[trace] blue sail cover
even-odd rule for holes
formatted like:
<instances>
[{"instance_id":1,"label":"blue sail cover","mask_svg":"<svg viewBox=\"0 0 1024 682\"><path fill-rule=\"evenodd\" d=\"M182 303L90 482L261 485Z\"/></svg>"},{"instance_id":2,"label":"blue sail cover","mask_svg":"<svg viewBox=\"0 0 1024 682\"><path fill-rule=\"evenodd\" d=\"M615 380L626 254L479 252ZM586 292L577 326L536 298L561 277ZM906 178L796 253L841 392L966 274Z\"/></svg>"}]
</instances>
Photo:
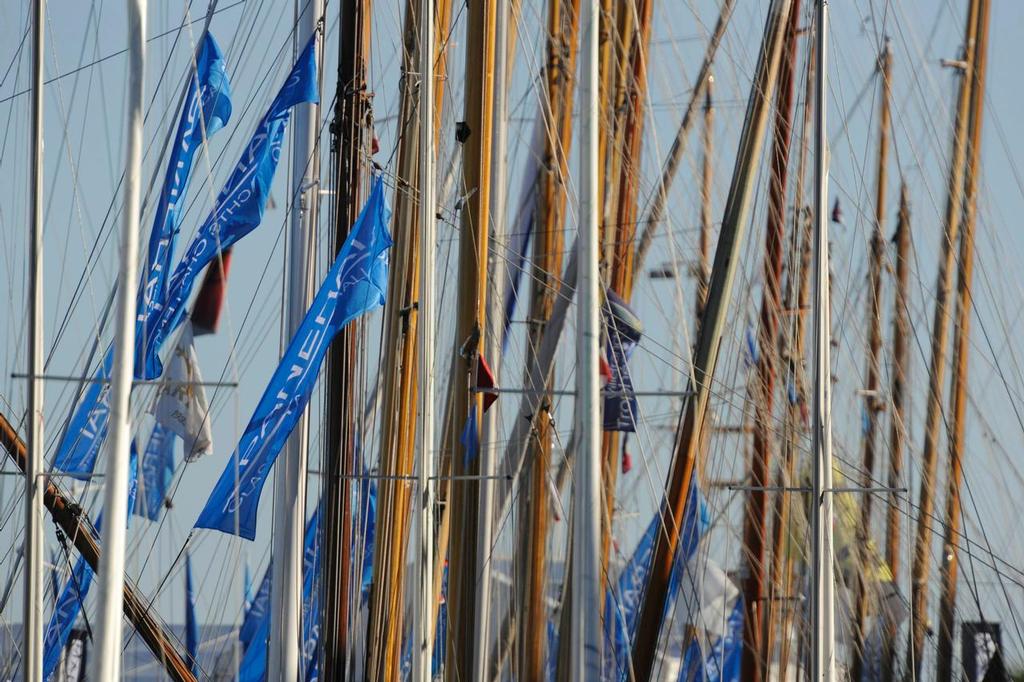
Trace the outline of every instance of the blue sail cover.
<instances>
[{"instance_id":1,"label":"blue sail cover","mask_svg":"<svg viewBox=\"0 0 1024 682\"><path fill-rule=\"evenodd\" d=\"M605 600L605 627L610 657L606 657L606 669L615 669L614 679L627 679L629 666L629 653L635 639L644 586L647 582L658 533L661 528L662 520L661 514L656 513L618 579L614 592L609 587ZM710 525L710 516L706 503L695 483L687 504L664 608L664 614L668 613L678 593L687 562L696 553L700 540Z\"/></svg>"},{"instance_id":2,"label":"blue sail cover","mask_svg":"<svg viewBox=\"0 0 1024 682\"><path fill-rule=\"evenodd\" d=\"M159 356L160 347L184 319L185 307L199 273L223 251L254 230L261 222L271 186L280 157L285 132L292 108L301 103L318 102L315 36L310 39L278 94L259 123L255 132L219 195L215 206L201 227L170 279L165 305L152 322L144 348L137 353L136 367L146 379L157 379L164 371Z\"/></svg>"},{"instance_id":3,"label":"blue sail cover","mask_svg":"<svg viewBox=\"0 0 1024 682\"><path fill-rule=\"evenodd\" d=\"M185 561L186 585L185 636L186 640L186 649L192 674L198 679L200 674L199 657L199 646L200 638L198 621L195 612L195 600L193 574L190 554L186 550Z\"/></svg>"},{"instance_id":4,"label":"blue sail cover","mask_svg":"<svg viewBox=\"0 0 1024 682\"><path fill-rule=\"evenodd\" d=\"M58 667L61 655L90 588L94 573L91 567L83 557L78 557L71 574L55 604L54 610L44 632L43 680L49 680ZM132 440L129 464L128 515L129 525L131 518L131 510L134 506L137 489L137 458L135 444ZM101 532L103 517L102 510L97 516L95 526L97 533ZM83 528L82 532L89 532Z\"/></svg>"},{"instance_id":5,"label":"blue sail cover","mask_svg":"<svg viewBox=\"0 0 1024 682\"><path fill-rule=\"evenodd\" d=\"M257 509L261 492L273 464L308 402L330 343L338 331L353 319L383 304L385 295L388 269L387 251L392 243L386 227L389 213L385 203L382 180L378 178L365 205L299 328L286 350L241 438L238 445L194 526L233 534L237 533L250 540L255 538Z\"/></svg>"},{"instance_id":6,"label":"blue sail cover","mask_svg":"<svg viewBox=\"0 0 1024 682\"><path fill-rule=\"evenodd\" d=\"M137 498L134 507L134 513L151 521L157 520L163 507L174 471L174 448L176 435L157 421L140 461L141 475L140 494Z\"/></svg>"},{"instance_id":7,"label":"blue sail cover","mask_svg":"<svg viewBox=\"0 0 1024 682\"><path fill-rule=\"evenodd\" d=\"M146 261L139 286L136 327L136 355L135 374L140 375L139 353L145 346L151 320L163 308L166 294L166 277L179 228L181 204L185 198L195 157L203 142L223 127L231 116L230 85L221 51L211 34L205 33L196 60L196 69L191 76L170 155L150 237ZM91 475L102 443L106 435L109 417L109 383L113 362L113 346L106 351L92 382L84 393L71 418L58 447L54 468L85 480Z\"/></svg>"},{"instance_id":8,"label":"blue sail cover","mask_svg":"<svg viewBox=\"0 0 1024 682\"><path fill-rule=\"evenodd\" d=\"M726 635L716 638L707 652L702 651L700 644L696 640L692 640L687 647L678 678L679 682L739 682L743 642L743 620L744 612L742 595L736 599L734 607L728 618Z\"/></svg>"}]
</instances>

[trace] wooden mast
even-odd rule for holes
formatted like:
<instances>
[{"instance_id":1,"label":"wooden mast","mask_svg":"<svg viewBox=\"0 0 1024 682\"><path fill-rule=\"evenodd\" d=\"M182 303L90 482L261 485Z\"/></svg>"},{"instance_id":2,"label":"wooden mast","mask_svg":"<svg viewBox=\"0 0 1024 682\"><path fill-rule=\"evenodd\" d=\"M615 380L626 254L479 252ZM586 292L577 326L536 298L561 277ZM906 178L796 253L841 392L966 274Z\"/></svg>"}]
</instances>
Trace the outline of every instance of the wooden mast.
<instances>
[{"instance_id":1,"label":"wooden mast","mask_svg":"<svg viewBox=\"0 0 1024 682\"><path fill-rule=\"evenodd\" d=\"M714 121L713 92L714 76L709 73L705 81L705 100L703 110L701 184L701 201L699 247L699 258L696 270L697 284L695 298L695 309L696 329L699 330L707 299L710 270L709 258L711 238L713 228L712 205Z\"/></svg>"},{"instance_id":2,"label":"wooden mast","mask_svg":"<svg viewBox=\"0 0 1024 682\"><path fill-rule=\"evenodd\" d=\"M469 390L475 382L477 364L482 345L487 295L487 263L489 228L491 139L493 126L494 34L497 9L501 3L491 0L481 0L467 5L465 117L468 136L463 143L463 200L459 246L459 289L451 384L451 417L443 447L451 456L452 483L450 487L451 541L449 555L448 605L449 625L445 672L446 680L462 680L471 675L476 649L479 645L474 603L477 580L479 487L478 482L480 463L478 448L481 420L481 394Z\"/></svg>"},{"instance_id":3,"label":"wooden mast","mask_svg":"<svg viewBox=\"0 0 1024 682\"><path fill-rule=\"evenodd\" d=\"M151 604L126 577L123 588L123 613L163 667L168 677L176 682L196 682L190 665L175 647L176 637L168 633L153 615ZM52 518L66 537L70 538L75 547L94 572L98 570L101 554L101 549L92 524L84 511L74 502L70 500L51 482L47 482L43 494L44 505ZM0 414L0 445L23 473L27 467L27 447L5 415Z\"/></svg>"},{"instance_id":4,"label":"wooden mast","mask_svg":"<svg viewBox=\"0 0 1024 682\"><path fill-rule=\"evenodd\" d=\"M543 76L545 86L542 111L546 135L540 173L535 212L531 298L528 333L527 368L531 366L555 301L564 254L564 237L568 157L572 142L572 118L578 49L580 0L548 0L547 55ZM548 478L550 471L552 438L551 395L553 376L549 376L544 389L546 395L535 418L529 459L523 473L525 494L520 497L520 533L521 563L517 574L523 577L517 592L518 672L525 679L542 679L546 661L548 612L545 605L547 596L546 557L550 522L550 498Z\"/></svg>"},{"instance_id":5,"label":"wooden mast","mask_svg":"<svg viewBox=\"0 0 1024 682\"><path fill-rule=\"evenodd\" d=\"M811 242L812 238L810 208L805 198L804 186L810 147L811 119L814 97L814 50L808 50L805 91L794 196L793 221L789 253L800 260L789 268L785 297L785 309L792 319L787 346L788 374L795 400L788 400L784 418L783 460L776 483L781 488L793 486L796 479L800 437L805 430L801 407L807 403L805 348L806 340L806 320L810 302ZM786 679L791 639L790 634L793 617L797 610L793 600L793 552L787 549L787 534L791 532L792 495L779 494L775 496L775 504L771 559L771 581L780 590L782 607L778 608L778 599L769 604L768 616L769 620L765 646L769 657L773 655L776 618L780 621L781 640L777 675L779 679Z\"/></svg>"},{"instance_id":6,"label":"wooden mast","mask_svg":"<svg viewBox=\"0 0 1024 682\"><path fill-rule=\"evenodd\" d=\"M886 243L884 232L886 206L888 145L891 121L890 106L892 56L888 40L877 62L881 92L876 179L876 195L874 225L870 243L869 288L867 305L868 331L868 352L864 392L865 430L863 436L863 448L861 486L866 489L873 487L876 453L877 416L884 404L880 397L880 386L882 333L881 320L882 274ZM869 590L877 585L877 576L865 575L864 567L868 566L871 519L871 493L860 494L861 518L858 530L858 542L861 570L857 576L851 669L854 679L861 679L863 672L866 634L865 630L869 603Z\"/></svg>"},{"instance_id":7,"label":"wooden mast","mask_svg":"<svg viewBox=\"0 0 1024 682\"><path fill-rule=\"evenodd\" d=\"M348 674L349 626L349 599L351 595L351 502L352 478L356 473L355 441L360 421L351 415L361 414L361 406L356 405L356 376L360 322L342 329L330 347L328 356L326 414L324 540L322 621L323 654L321 672L327 682L345 680ZM334 167L334 229L332 253L338 253L361 207L361 186L372 126L366 75L370 45L372 5L370 0L343 0L340 7L340 29L337 95L332 126L332 159Z\"/></svg>"},{"instance_id":8,"label":"wooden mast","mask_svg":"<svg viewBox=\"0 0 1024 682\"><path fill-rule=\"evenodd\" d=\"M744 643L741 664L745 679L757 681L765 678L769 657L765 594L766 573L764 559L768 531L767 524L769 475L771 470L773 408L777 359L777 344L780 312L784 230L786 219L786 194L791 138L795 64L800 0L793 0L786 28L777 84L772 150L761 304L758 338L759 354L756 371L750 390L750 396L755 407L752 455L746 504L742 558L746 561L746 576L743 582L744 604Z\"/></svg>"},{"instance_id":9,"label":"wooden mast","mask_svg":"<svg viewBox=\"0 0 1024 682\"><path fill-rule=\"evenodd\" d=\"M889 488L886 528L886 560L894 579L898 583L901 559L900 507L902 503L896 492L903 482L903 449L906 433L904 416L906 405L905 389L909 356L909 343L910 327L906 296L909 280L910 214L907 185L901 182L900 204L895 237L896 247L895 278L892 326L892 360L891 393L892 411L890 419L890 457L887 484ZM882 668L884 682L892 682L895 678L895 664L897 624L889 621L886 625L888 633L884 640Z\"/></svg>"},{"instance_id":10,"label":"wooden mast","mask_svg":"<svg viewBox=\"0 0 1024 682\"><path fill-rule=\"evenodd\" d=\"M705 320L698 338L693 370L696 383L689 387L695 392L686 402L681 416L665 503L666 523L657 537L650 576L642 604L632 658L637 681L648 682L653 671L665 600L676 553L681 526L697 460L717 357L741 247L745 236L754 180L761 153L761 147L790 10L790 0L775 0L769 9L757 66L751 88L746 119L741 137L711 277Z\"/></svg>"},{"instance_id":11,"label":"wooden mast","mask_svg":"<svg viewBox=\"0 0 1024 682\"><path fill-rule=\"evenodd\" d=\"M953 368L951 393L952 431L948 436L949 466L947 481L946 514L942 556L945 560L941 568L941 592L939 614L937 681L951 682L954 676L953 653L958 566L958 537L960 529L961 509L960 491L964 450L964 418L968 399L967 390L970 324L971 320L974 247L979 179L979 163L984 106L988 30L991 0L981 0L969 75L972 80L968 151L969 157L964 190L965 199L964 224L961 236L954 336L956 358Z\"/></svg>"},{"instance_id":12,"label":"wooden mast","mask_svg":"<svg viewBox=\"0 0 1024 682\"><path fill-rule=\"evenodd\" d=\"M964 44L966 68L961 75L953 139L944 232L937 284L931 346L928 399L925 423L925 437L922 458L922 476L919 491L917 526L911 577L912 611L906 672L908 679L917 679L920 675L927 621L928 578L930 569L932 532L931 519L933 512L939 435L942 418L942 396L946 363L949 322L948 301L952 285L954 249L959 237L963 203L963 184L972 82L971 74L980 0L971 0L967 18Z\"/></svg>"}]
</instances>

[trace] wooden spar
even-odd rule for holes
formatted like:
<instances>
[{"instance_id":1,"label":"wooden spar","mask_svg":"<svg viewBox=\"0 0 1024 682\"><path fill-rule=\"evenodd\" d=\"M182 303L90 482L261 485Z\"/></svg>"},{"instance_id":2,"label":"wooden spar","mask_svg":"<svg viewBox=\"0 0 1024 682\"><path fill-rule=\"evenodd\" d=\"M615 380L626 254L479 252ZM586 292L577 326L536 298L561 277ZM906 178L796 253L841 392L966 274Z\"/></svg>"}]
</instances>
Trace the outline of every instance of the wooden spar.
<instances>
[{"instance_id":1,"label":"wooden spar","mask_svg":"<svg viewBox=\"0 0 1024 682\"><path fill-rule=\"evenodd\" d=\"M557 281L564 258L564 233L566 210L569 153L572 145L574 92L577 86L576 69L579 35L580 0L552 0L548 3L547 56L544 72L545 86L543 112L546 135L538 182L531 279L532 283L529 316L527 367L535 361L534 355L552 312L557 292ZM547 550L550 527L550 501L548 477L550 473L552 435L551 398L548 393L534 421L535 427L520 500L519 575L524 576L517 589L518 630L517 634L518 672L525 679L541 679L545 669L548 613L545 603L547 592ZM544 391L552 389L550 375Z\"/></svg>"},{"instance_id":2,"label":"wooden spar","mask_svg":"<svg viewBox=\"0 0 1024 682\"><path fill-rule=\"evenodd\" d=\"M693 369L696 384L689 387L695 394L686 401L681 415L665 503L666 522L657 538L648 584L644 594L632 658L637 680L647 682L651 679L661 627L662 615L686 504L697 463L697 455L702 438L710 391L740 253L745 236L757 169L790 10L790 0L773 0L768 12L762 44L750 94L714 262L704 323L698 338Z\"/></svg>"},{"instance_id":3,"label":"wooden spar","mask_svg":"<svg viewBox=\"0 0 1024 682\"><path fill-rule=\"evenodd\" d=\"M980 175L979 163L984 106L988 34L991 0L981 0L969 75L972 80L968 152L969 156L964 189L965 200L964 223L961 235L954 335L956 357L953 367L951 395L952 431L948 436L949 466L947 482L946 513L942 555L945 560L941 568L941 590L939 612L937 681L952 682L954 675L953 653L958 566L958 539L961 517L961 483L963 476L965 413L969 398L967 392L970 325L973 305L972 290L975 233L977 213L977 198Z\"/></svg>"},{"instance_id":4,"label":"wooden spar","mask_svg":"<svg viewBox=\"0 0 1024 682\"><path fill-rule=\"evenodd\" d=\"M790 341L790 377L795 385L797 400L789 404L785 412L785 437L781 471L778 480L778 485L793 485L797 478L797 459L801 434L805 431L802 408L807 402L806 326L811 297L810 279L811 273L811 219L810 208L805 200L804 182L807 172L807 156L810 151L811 115L814 109L814 50L808 50L804 113L800 142L800 160L797 164L797 183L794 195L797 209L794 213L793 236L791 254L800 254L800 265L791 269L791 279L786 294L786 307L797 310L793 320L793 331ZM782 596L794 595L794 550L786 548L786 536L792 529L793 495L777 495L775 499L775 524L772 530L772 580L775 585L782 585ZM778 679L785 680L790 657L791 637L795 608L784 608L781 613L780 640L778 664ZM769 618L768 650L771 651L774 632ZM793 300L794 293L793 278L796 269L796 305ZM778 614L776 610L771 612L771 616Z\"/></svg>"},{"instance_id":5,"label":"wooden spar","mask_svg":"<svg viewBox=\"0 0 1024 682\"><path fill-rule=\"evenodd\" d=\"M906 670L908 678L917 680L920 676L925 636L928 624L927 616L928 582L931 558L933 500L936 478L938 443L942 416L942 396L946 363L949 321L949 299L952 286L953 262L961 224L963 203L963 187L972 81L970 76L981 0L970 0L964 42L966 68L961 77L953 137L947 201L935 300L929 372L929 382L916 535L911 576L911 598L912 610Z\"/></svg>"},{"instance_id":6,"label":"wooden spar","mask_svg":"<svg viewBox=\"0 0 1024 682\"><path fill-rule=\"evenodd\" d=\"M713 103L713 76L708 74L705 84L705 101L703 111L702 144L700 233L699 240L699 259L697 267L697 279L695 307L696 328L698 333L706 304L710 271L709 257L711 237L713 227L712 208L714 110Z\"/></svg>"},{"instance_id":7,"label":"wooden spar","mask_svg":"<svg viewBox=\"0 0 1024 682\"><path fill-rule=\"evenodd\" d=\"M349 671L349 599L351 592L351 478L355 473L355 443L360 421L349 416L362 410L356 401L356 368L358 361L358 340L361 321L342 330L329 349L327 375L325 469L324 549L323 572L324 597L321 612L323 651L321 674L327 682L345 680ZM332 147L334 202L332 213L334 228L332 252L337 255L360 211L363 164L372 134L372 121L366 79L370 41L371 1L343 0L340 9L340 34L337 96L332 127Z\"/></svg>"},{"instance_id":8,"label":"wooden spar","mask_svg":"<svg viewBox=\"0 0 1024 682\"><path fill-rule=\"evenodd\" d=\"M491 141L493 125L494 38L497 9L502 3L492 0L484 0L468 4L467 15L465 112L464 119L469 135L463 142L463 199L459 245L459 288L453 356L454 370L451 375L452 417L446 429L448 437L443 446L451 455L452 477L477 477L481 461L477 453L469 452L462 442L479 442L481 418L481 394L469 390L475 382L477 364L482 345L487 295L487 259L489 240ZM474 604L477 581L479 486L472 480L450 485L451 527L448 592L449 624L445 676L449 680L469 679L475 658L475 648L485 643L479 641Z\"/></svg>"},{"instance_id":9,"label":"wooden spar","mask_svg":"<svg viewBox=\"0 0 1024 682\"><path fill-rule=\"evenodd\" d=\"M900 507L902 503L896 491L903 483L903 450L906 433L904 416L906 407L905 387L909 360L909 344L910 326L906 295L909 283L910 213L907 185L901 182L900 203L896 231L893 239L896 245L895 275L892 326L892 359L891 394L892 410L890 420L890 457L887 484L889 488L886 528L886 560L895 581L898 581L902 554L900 526L902 519ZM888 632L883 650L882 669L883 682L893 682L895 678L895 659L898 624L889 621L886 625Z\"/></svg>"},{"instance_id":10,"label":"wooden spar","mask_svg":"<svg viewBox=\"0 0 1024 682\"><path fill-rule=\"evenodd\" d=\"M175 638L167 632L151 613L151 604L146 601L126 577L124 588L124 615L139 634L155 657L162 665L168 677L177 682L194 682L196 678L192 675L189 664L174 646ZM95 573L98 569L101 552L93 527L86 514L76 503L70 500L51 482L47 482L44 493L44 505L65 536L71 539L75 547ZM27 464L27 447L5 415L0 414L0 444L20 470L25 471Z\"/></svg>"},{"instance_id":11,"label":"wooden spar","mask_svg":"<svg viewBox=\"0 0 1024 682\"><path fill-rule=\"evenodd\" d=\"M708 44L702 64L695 81L695 87L663 166L662 173L654 199L642 222L643 228L634 259L634 269L641 270L657 228L664 217L668 202L668 194L685 152L691 126L705 86L709 81L712 65L719 45L723 37L736 0L723 0L722 7Z\"/></svg>"},{"instance_id":12,"label":"wooden spar","mask_svg":"<svg viewBox=\"0 0 1024 682\"><path fill-rule=\"evenodd\" d=\"M418 144L419 121L417 99L419 76L418 51L419 1L407 0L405 8L403 71L399 120L402 127L398 137L397 190L394 200L392 231L394 245L391 252L388 290L392 293L386 306L381 421L381 473L386 476L413 476L413 445L410 440L417 410L417 337L419 310L414 304L419 297L419 224L417 207L409 198L420 186L418 168L420 150ZM403 633L406 556L409 539L411 492L408 482L394 478L379 482L373 571L374 575L370 591L365 676L369 680L398 680Z\"/></svg>"},{"instance_id":13,"label":"wooden spar","mask_svg":"<svg viewBox=\"0 0 1024 682\"><path fill-rule=\"evenodd\" d=\"M798 443L804 430L801 405L807 405L807 390L805 353L806 339L806 320L810 302L811 244L812 237L810 211L806 201L804 187L810 143L812 104L814 97L814 50L809 50L806 73L805 93L794 197L795 206L792 229L790 254L799 254L799 265L790 268L786 294L786 309L796 309L788 342L789 379L793 382L797 400L787 405L784 421L783 461L777 483L780 487L793 485L797 478ZM793 577L794 552L787 549L787 536L791 531L792 495L776 494L772 544L772 584L780 586L784 597L793 595ZM792 622L797 609L785 608L769 610L769 630L766 639L766 649L772 656L774 636L774 618L780 621L780 644L777 679L786 679L790 653Z\"/></svg>"},{"instance_id":14,"label":"wooden spar","mask_svg":"<svg viewBox=\"0 0 1024 682\"><path fill-rule=\"evenodd\" d=\"M863 448L861 484L864 489L873 487L876 453L877 416L883 404L879 398L880 386L882 333L881 322L882 275L886 244L884 233L887 187L887 163L891 116L890 109L892 52L887 42L877 62L881 94L879 119L875 214L870 246L868 309L868 351L865 388L865 405L866 427L863 436ZM871 494L859 495L861 504L861 519L858 529L858 542L861 570L857 577L853 632L854 642L851 652L853 679L862 679L866 637L866 624L871 590L877 591L877 576L865 574L870 561Z\"/></svg>"},{"instance_id":15,"label":"wooden spar","mask_svg":"<svg viewBox=\"0 0 1024 682\"><path fill-rule=\"evenodd\" d=\"M769 662L768 632L770 603L765 598L765 547L767 539L768 487L772 454L772 427L780 312L784 230L786 219L786 197L793 110L794 76L800 0L793 0L786 28L776 90L765 250L763 270L762 295L758 334L759 355L755 375L748 394L754 404L753 445L749 473L750 490L746 498L742 557L747 562L744 582L744 642L741 664L745 679L757 681L764 678Z\"/></svg>"}]
</instances>

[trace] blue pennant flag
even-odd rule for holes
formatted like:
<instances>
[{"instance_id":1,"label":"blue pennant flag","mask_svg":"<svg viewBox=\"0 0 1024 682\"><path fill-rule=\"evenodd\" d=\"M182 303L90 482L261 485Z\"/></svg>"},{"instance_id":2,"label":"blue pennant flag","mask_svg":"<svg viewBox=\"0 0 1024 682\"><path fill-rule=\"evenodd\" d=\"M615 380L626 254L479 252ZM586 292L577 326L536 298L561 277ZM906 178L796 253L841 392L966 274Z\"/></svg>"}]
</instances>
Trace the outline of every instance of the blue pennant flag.
<instances>
[{"instance_id":1,"label":"blue pennant flag","mask_svg":"<svg viewBox=\"0 0 1024 682\"><path fill-rule=\"evenodd\" d=\"M635 432L638 409L636 397L633 393L633 385L627 364L642 336L642 323L625 301L614 292L608 289L605 307L602 311L607 331L607 351L611 376L605 387L606 395L603 402L603 430L610 431Z\"/></svg>"},{"instance_id":2,"label":"blue pennant flag","mask_svg":"<svg viewBox=\"0 0 1024 682\"><path fill-rule=\"evenodd\" d=\"M365 478L360 482L357 497L357 526L352 541L354 546L358 542L363 552L363 556L361 576L361 599L364 603L368 599L373 569L373 557L375 549L375 535L377 492L376 484L370 478ZM353 546L353 557L357 548Z\"/></svg>"},{"instance_id":3,"label":"blue pennant flag","mask_svg":"<svg viewBox=\"0 0 1024 682\"><path fill-rule=\"evenodd\" d=\"M477 415L477 410L475 405L471 405L465 426L460 436L460 443L464 449L464 466L468 466L478 455L480 443L480 436Z\"/></svg>"},{"instance_id":4,"label":"blue pennant flag","mask_svg":"<svg viewBox=\"0 0 1024 682\"><path fill-rule=\"evenodd\" d=\"M64 648L90 588L94 573L91 567L83 557L79 557L55 605L54 610L44 632L43 680L49 680L58 666ZM129 465L129 482L128 509L131 510L134 506L137 489L137 455L134 441L132 441ZM95 528L98 535L102 531L103 515L102 510L96 519ZM128 521L130 522L131 514L129 510ZM82 532L89 532L83 528Z\"/></svg>"},{"instance_id":5,"label":"blue pennant flag","mask_svg":"<svg viewBox=\"0 0 1024 682\"><path fill-rule=\"evenodd\" d=\"M739 682L743 643L743 620L744 612L742 595L737 600L728 618L726 634L715 639L711 644L709 651L704 652L696 639L691 640L685 652L678 679L681 682Z\"/></svg>"},{"instance_id":6,"label":"blue pennant flag","mask_svg":"<svg viewBox=\"0 0 1024 682\"><path fill-rule=\"evenodd\" d=\"M199 627L195 612L195 600L193 574L190 554L186 551L185 559L186 597L185 626L186 649L192 674L198 679L200 674L199 657L199 646L200 638Z\"/></svg>"},{"instance_id":7,"label":"blue pennant flag","mask_svg":"<svg viewBox=\"0 0 1024 682\"><path fill-rule=\"evenodd\" d=\"M363 209L300 326L285 352L244 432L237 448L211 494L195 525L232 534L237 533L250 540L255 538L258 501L269 471L307 404L329 345L338 331L354 318L383 304L385 296L388 264L387 253L391 240L386 227L389 213L385 203L383 183L378 177Z\"/></svg>"},{"instance_id":8,"label":"blue pennant flag","mask_svg":"<svg viewBox=\"0 0 1024 682\"><path fill-rule=\"evenodd\" d=\"M210 34L205 33L196 60L196 69L191 76L170 155L150 237L147 258L139 288L136 328L135 375L140 375L139 354L144 347L152 318L163 308L166 292L166 278L180 222L180 206L184 199L195 157L203 142L224 126L231 115L230 86L220 48ZM82 396L61 439L54 464L56 469L81 479L88 479L94 469L96 458L107 431L109 416L109 383L113 362L113 349L111 345L106 352L92 382Z\"/></svg>"},{"instance_id":9,"label":"blue pennant flag","mask_svg":"<svg viewBox=\"0 0 1024 682\"><path fill-rule=\"evenodd\" d=\"M253 640L266 616L269 612L270 600L270 591L272 575L272 561L271 559L255 594L249 601L249 606L245 613L239 633L239 639L244 653L246 651Z\"/></svg>"},{"instance_id":10,"label":"blue pennant flag","mask_svg":"<svg viewBox=\"0 0 1024 682\"><path fill-rule=\"evenodd\" d=\"M269 604L270 586L273 564L271 560L253 606L247 614L240 634L244 655L239 667L238 682L263 682L267 676L267 646L270 634L270 617ZM319 610L318 587L320 557L319 506L307 522L304 538L303 567L303 651L307 682L311 671L315 671L317 664L316 650L318 645L319 621L315 617ZM261 603L261 595L266 585L266 599ZM258 603L261 610L257 613L253 613ZM251 633L245 638L247 625Z\"/></svg>"},{"instance_id":11,"label":"blue pennant flag","mask_svg":"<svg viewBox=\"0 0 1024 682\"><path fill-rule=\"evenodd\" d=\"M134 513L151 521L157 520L163 507L174 471L174 448L176 435L157 421L140 461L141 475L141 494L137 498L134 508Z\"/></svg>"},{"instance_id":12,"label":"blue pennant flag","mask_svg":"<svg viewBox=\"0 0 1024 682\"><path fill-rule=\"evenodd\" d=\"M184 319L185 307L199 273L223 251L254 230L261 222L273 179L281 154L281 148L292 107L302 103L315 103L319 100L315 54L316 34L310 39L278 94L263 117L227 182L221 191L214 208L201 227L170 279L165 304L153 321L144 349L140 348L136 356L136 367L145 379L157 379L164 371L159 356L160 347Z\"/></svg>"},{"instance_id":13,"label":"blue pennant flag","mask_svg":"<svg viewBox=\"0 0 1024 682\"><path fill-rule=\"evenodd\" d=\"M609 653L612 659L607 663L617 671L613 679L624 679L629 667L629 653L635 639L643 593L650 571L658 534L663 522L661 514L656 513L618 579L614 592L609 588L606 593L605 604L605 622L606 636L611 644ZM701 538L710 526L710 516L703 496L694 483L687 504L664 608L666 614L674 602L681 583L686 564L696 552Z\"/></svg>"}]
</instances>

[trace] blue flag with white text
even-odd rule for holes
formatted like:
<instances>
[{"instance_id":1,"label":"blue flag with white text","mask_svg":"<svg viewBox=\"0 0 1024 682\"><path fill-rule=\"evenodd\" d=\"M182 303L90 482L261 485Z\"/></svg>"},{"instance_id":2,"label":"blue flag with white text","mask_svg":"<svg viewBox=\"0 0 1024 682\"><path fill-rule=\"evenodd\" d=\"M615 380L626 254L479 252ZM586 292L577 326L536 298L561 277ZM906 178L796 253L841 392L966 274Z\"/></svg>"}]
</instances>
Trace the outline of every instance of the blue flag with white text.
<instances>
[{"instance_id":1,"label":"blue flag with white text","mask_svg":"<svg viewBox=\"0 0 1024 682\"><path fill-rule=\"evenodd\" d=\"M603 403L603 430L608 431L635 432L638 412L638 407L628 366L628 362L642 335L642 324L631 308L614 291L608 290L605 304L602 310L607 332L607 344L608 364L612 375L605 387L605 395Z\"/></svg>"},{"instance_id":2,"label":"blue flag with white text","mask_svg":"<svg viewBox=\"0 0 1024 682\"><path fill-rule=\"evenodd\" d=\"M739 682L743 644L743 621L744 613L742 596L738 597L728 618L726 634L717 638L711 643L708 651L703 651L699 641L692 638L686 649L678 678L679 682Z\"/></svg>"},{"instance_id":3,"label":"blue flag with white text","mask_svg":"<svg viewBox=\"0 0 1024 682\"><path fill-rule=\"evenodd\" d=\"M157 421L141 457L140 466L141 481L139 486L141 494L137 496L134 513L154 522L158 519L167 495L167 490L173 477L174 467L174 448L176 435Z\"/></svg>"},{"instance_id":4,"label":"blue flag with white text","mask_svg":"<svg viewBox=\"0 0 1024 682\"><path fill-rule=\"evenodd\" d=\"M237 533L250 540L255 538L257 509L261 492L273 463L307 405L329 345L338 331L353 319L383 304L386 290L388 263L386 253L392 242L386 227L389 215L385 201L382 180L378 177L365 205L300 326L284 354L241 438L238 446L213 490L195 525L232 534Z\"/></svg>"},{"instance_id":5,"label":"blue flag with white text","mask_svg":"<svg viewBox=\"0 0 1024 682\"><path fill-rule=\"evenodd\" d=\"M186 92L184 103L170 155L150 237L146 263L143 269L137 299L135 374L140 375L139 353L145 347L151 320L163 308L166 291L166 278L180 222L180 206L184 200L196 154L204 142L228 122L231 112L230 86L221 51L211 34L205 33ZM109 383L113 362L113 346L106 351L92 382L83 394L60 442L54 464L55 469L86 480L94 469L96 458L106 434L109 417Z\"/></svg>"},{"instance_id":6,"label":"blue flag with white text","mask_svg":"<svg viewBox=\"0 0 1024 682\"><path fill-rule=\"evenodd\" d=\"M49 680L58 666L63 651L90 587L94 573L91 567L83 557L79 557L55 605L54 610L44 632L43 680ZM134 506L137 488L137 458L134 440L132 441L129 465L128 523L131 518L131 510ZM101 532L103 517L102 510L96 519L95 528L97 535ZM83 528L82 532L89 532Z\"/></svg>"},{"instance_id":7,"label":"blue flag with white text","mask_svg":"<svg viewBox=\"0 0 1024 682\"><path fill-rule=\"evenodd\" d=\"M310 39L278 94L261 120L232 173L219 195L215 206L203 224L176 268L169 282L165 305L152 322L144 351L137 354L137 367L145 379L157 379L164 371L159 356L160 347L184 319L185 307L199 273L224 250L254 230L261 222L271 186L280 157L285 132L292 108L301 103L315 103L319 100L315 52L316 38L314 34Z\"/></svg>"}]
</instances>

